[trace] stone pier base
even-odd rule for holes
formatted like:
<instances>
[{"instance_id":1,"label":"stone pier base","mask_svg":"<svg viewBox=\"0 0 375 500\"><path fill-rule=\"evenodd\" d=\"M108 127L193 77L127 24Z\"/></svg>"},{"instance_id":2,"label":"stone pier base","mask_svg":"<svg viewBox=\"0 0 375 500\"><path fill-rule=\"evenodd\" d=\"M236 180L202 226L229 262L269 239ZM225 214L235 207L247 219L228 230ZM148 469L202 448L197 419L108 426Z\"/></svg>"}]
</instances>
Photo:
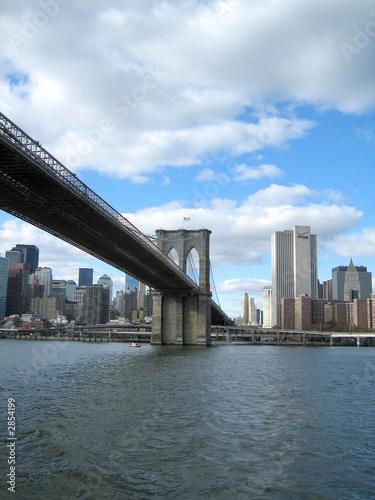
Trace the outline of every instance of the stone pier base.
<instances>
[{"instance_id":1,"label":"stone pier base","mask_svg":"<svg viewBox=\"0 0 375 500\"><path fill-rule=\"evenodd\" d=\"M151 344L158 345L211 345L211 293L202 293L186 296L166 296L154 291L153 296L153 316Z\"/></svg>"}]
</instances>

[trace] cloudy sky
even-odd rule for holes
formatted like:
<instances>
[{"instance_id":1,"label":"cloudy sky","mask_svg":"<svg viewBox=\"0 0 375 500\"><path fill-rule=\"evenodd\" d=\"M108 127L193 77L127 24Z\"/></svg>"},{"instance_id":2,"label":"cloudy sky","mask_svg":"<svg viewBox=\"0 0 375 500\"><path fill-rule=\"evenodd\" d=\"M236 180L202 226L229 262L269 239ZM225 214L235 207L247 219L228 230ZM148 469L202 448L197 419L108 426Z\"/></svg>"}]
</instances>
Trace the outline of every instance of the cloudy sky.
<instances>
[{"instance_id":1,"label":"cloudy sky","mask_svg":"<svg viewBox=\"0 0 375 500\"><path fill-rule=\"evenodd\" d=\"M73 171L98 194L146 234L153 234L156 228L175 229L182 227L183 217L190 217L185 229L207 228L211 230L211 259L221 307L231 316L239 315L245 291L261 305L262 288L271 281L270 239L272 232L307 224L318 237L319 280L330 279L332 267L349 264L350 258L375 274L374 166L375 162L375 9L373 0L131 0L12 0L1 0L1 111ZM40 265L52 267L55 278L78 279L78 267L94 267L95 280L105 272L113 278L117 289L124 288L124 275L76 249L0 211L0 254L17 243L36 244L40 250Z\"/></svg>"}]
</instances>

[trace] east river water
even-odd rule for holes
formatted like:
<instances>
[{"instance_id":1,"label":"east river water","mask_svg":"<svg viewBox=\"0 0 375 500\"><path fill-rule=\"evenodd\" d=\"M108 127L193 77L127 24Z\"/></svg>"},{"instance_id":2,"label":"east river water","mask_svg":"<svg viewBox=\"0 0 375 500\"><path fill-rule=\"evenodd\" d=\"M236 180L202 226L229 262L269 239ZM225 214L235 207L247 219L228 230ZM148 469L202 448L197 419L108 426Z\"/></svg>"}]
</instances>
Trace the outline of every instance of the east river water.
<instances>
[{"instance_id":1,"label":"east river water","mask_svg":"<svg viewBox=\"0 0 375 500\"><path fill-rule=\"evenodd\" d=\"M82 343L74 342L1 340L0 345L0 391L1 403L0 498L31 499L160 499L375 499L375 349L362 347L225 346L204 348L142 346L129 349L125 343ZM6 483L9 470L9 437L7 423L8 397L16 401L16 494L8 492Z\"/></svg>"}]
</instances>

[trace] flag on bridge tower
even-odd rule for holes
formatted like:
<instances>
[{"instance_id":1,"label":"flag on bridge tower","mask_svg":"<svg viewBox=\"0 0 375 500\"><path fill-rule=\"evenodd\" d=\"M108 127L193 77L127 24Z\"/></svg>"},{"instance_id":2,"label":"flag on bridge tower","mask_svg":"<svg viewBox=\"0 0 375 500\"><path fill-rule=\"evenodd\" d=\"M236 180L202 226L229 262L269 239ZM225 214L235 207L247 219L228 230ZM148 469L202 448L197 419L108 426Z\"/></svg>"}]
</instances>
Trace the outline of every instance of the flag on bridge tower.
<instances>
[{"instance_id":1,"label":"flag on bridge tower","mask_svg":"<svg viewBox=\"0 0 375 500\"><path fill-rule=\"evenodd\" d=\"M190 217L183 217L183 229L184 227L185 222L190 221Z\"/></svg>"}]
</instances>

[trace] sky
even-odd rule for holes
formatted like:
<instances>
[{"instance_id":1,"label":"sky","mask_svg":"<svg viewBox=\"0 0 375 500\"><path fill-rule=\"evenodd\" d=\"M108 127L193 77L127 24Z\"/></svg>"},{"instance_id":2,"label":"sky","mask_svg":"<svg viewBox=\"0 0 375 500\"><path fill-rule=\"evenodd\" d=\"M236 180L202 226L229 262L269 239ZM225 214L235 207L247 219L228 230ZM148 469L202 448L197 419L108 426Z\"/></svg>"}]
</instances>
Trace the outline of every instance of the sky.
<instances>
[{"instance_id":1,"label":"sky","mask_svg":"<svg viewBox=\"0 0 375 500\"><path fill-rule=\"evenodd\" d=\"M87 185L146 234L153 235L156 229L192 229L207 228L211 230L211 263L220 305L231 318L241 314L241 302L245 291L262 309L262 289L271 282L271 233L307 224L318 238L318 276L321 282L332 278L332 268L353 261L375 274L375 6L373 0L180 0L108 0L0 0L1 27L0 107L2 112L77 175ZM54 279L77 279L79 267L94 267L94 281L106 272L113 280L115 290L124 289L124 274L40 230L0 211L0 255L18 243L38 245L41 266L52 267Z\"/></svg>"}]
</instances>

